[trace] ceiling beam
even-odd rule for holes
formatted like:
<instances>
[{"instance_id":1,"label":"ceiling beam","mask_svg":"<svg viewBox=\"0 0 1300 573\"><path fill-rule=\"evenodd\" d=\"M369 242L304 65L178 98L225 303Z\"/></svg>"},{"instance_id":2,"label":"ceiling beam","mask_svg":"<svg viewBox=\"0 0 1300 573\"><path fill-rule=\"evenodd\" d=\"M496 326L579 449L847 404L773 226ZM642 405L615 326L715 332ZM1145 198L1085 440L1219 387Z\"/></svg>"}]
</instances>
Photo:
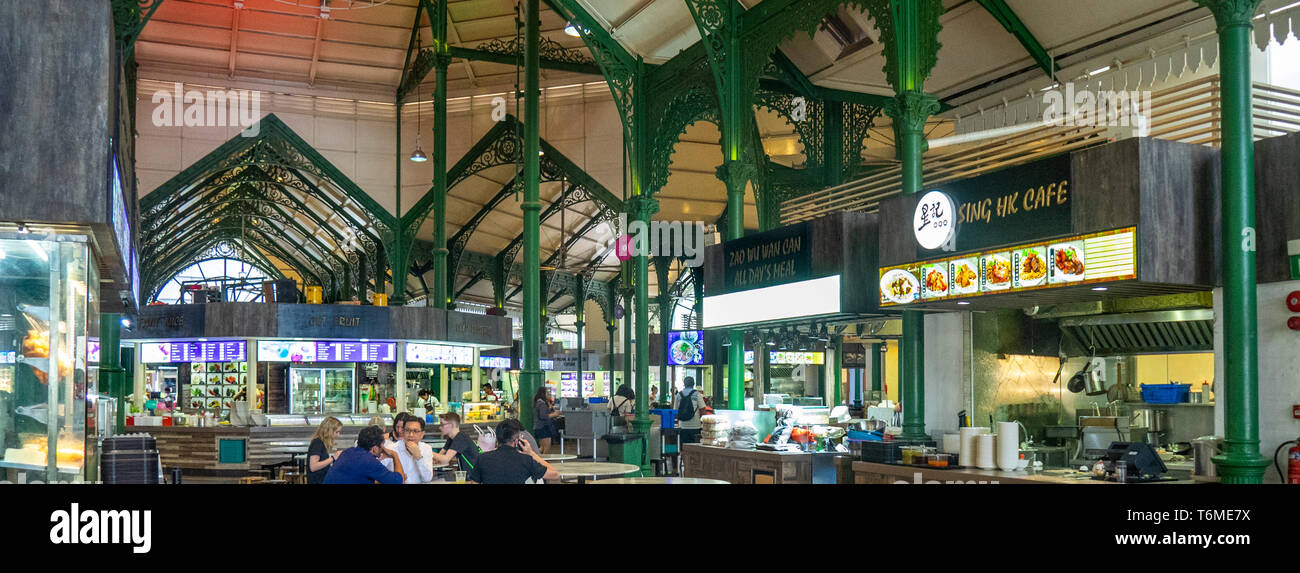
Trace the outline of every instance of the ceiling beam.
<instances>
[{"instance_id":1,"label":"ceiling beam","mask_svg":"<svg viewBox=\"0 0 1300 573\"><path fill-rule=\"evenodd\" d=\"M233 0L233 11L231 31L230 50L228 66L228 72L230 77L234 77L237 57L237 46L239 29L240 17L244 4L243 0Z\"/></svg>"},{"instance_id":2,"label":"ceiling beam","mask_svg":"<svg viewBox=\"0 0 1300 573\"><path fill-rule=\"evenodd\" d=\"M313 52L308 77L308 85L314 85L318 68L319 58L321 46L324 18L318 18L316 24L314 41L313 42ZM322 5L327 0L321 0Z\"/></svg>"},{"instance_id":3,"label":"ceiling beam","mask_svg":"<svg viewBox=\"0 0 1300 573\"><path fill-rule=\"evenodd\" d=\"M1004 0L977 0L1002 26L1016 38L1038 65L1049 77L1054 78L1056 70L1052 58L1040 43Z\"/></svg>"}]
</instances>

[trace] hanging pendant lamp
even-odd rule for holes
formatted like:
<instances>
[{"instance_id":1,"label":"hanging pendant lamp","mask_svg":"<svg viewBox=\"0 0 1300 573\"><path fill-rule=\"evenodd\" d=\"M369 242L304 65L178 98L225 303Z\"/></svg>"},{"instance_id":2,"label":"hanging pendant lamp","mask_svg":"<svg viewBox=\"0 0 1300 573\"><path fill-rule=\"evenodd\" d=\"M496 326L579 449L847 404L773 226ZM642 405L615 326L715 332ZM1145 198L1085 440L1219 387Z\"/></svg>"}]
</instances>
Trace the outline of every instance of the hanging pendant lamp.
<instances>
[{"instance_id":1,"label":"hanging pendant lamp","mask_svg":"<svg viewBox=\"0 0 1300 573\"><path fill-rule=\"evenodd\" d=\"M419 100L419 84L417 81L416 90L416 104L417 126L417 144L415 149L410 156L411 162L421 163L425 162L429 159L422 149L422 137L421 118ZM420 36L417 29L417 48L416 53L420 54Z\"/></svg>"}]
</instances>

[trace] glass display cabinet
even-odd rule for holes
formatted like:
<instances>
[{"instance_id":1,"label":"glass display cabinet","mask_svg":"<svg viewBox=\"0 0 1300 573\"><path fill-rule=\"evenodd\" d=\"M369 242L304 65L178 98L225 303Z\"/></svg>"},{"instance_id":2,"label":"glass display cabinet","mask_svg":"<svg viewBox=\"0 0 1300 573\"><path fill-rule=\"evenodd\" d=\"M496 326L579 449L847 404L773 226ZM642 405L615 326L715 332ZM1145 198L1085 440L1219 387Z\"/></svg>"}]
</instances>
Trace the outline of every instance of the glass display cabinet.
<instances>
[{"instance_id":1,"label":"glass display cabinet","mask_svg":"<svg viewBox=\"0 0 1300 573\"><path fill-rule=\"evenodd\" d=\"M14 480L16 472L25 472L27 481L83 481L86 477L86 467L98 464L95 416L97 387L88 359L88 343L99 340L99 275L91 255L90 237L79 234L0 233L0 453L0 478Z\"/></svg>"}]
</instances>

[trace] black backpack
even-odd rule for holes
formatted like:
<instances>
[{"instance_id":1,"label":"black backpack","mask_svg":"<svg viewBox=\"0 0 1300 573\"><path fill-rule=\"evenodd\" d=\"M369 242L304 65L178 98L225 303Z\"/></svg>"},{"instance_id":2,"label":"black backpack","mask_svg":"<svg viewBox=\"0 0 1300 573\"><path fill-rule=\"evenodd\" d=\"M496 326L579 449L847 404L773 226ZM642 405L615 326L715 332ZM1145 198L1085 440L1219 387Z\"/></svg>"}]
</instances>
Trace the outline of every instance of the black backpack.
<instances>
[{"instance_id":1,"label":"black backpack","mask_svg":"<svg viewBox=\"0 0 1300 573\"><path fill-rule=\"evenodd\" d=\"M679 421L688 421L694 418L695 414L695 409L693 403L693 398L695 391L693 388L689 394L682 392L678 411L675 418Z\"/></svg>"}]
</instances>

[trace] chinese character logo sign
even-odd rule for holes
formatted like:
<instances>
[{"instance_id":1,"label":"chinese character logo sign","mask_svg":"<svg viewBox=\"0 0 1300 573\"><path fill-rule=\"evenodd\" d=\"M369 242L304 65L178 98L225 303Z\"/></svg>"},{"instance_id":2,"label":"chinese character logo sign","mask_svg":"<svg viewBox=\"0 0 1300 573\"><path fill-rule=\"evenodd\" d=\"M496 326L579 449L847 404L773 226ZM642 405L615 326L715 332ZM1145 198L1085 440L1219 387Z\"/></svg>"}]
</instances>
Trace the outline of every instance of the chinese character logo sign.
<instances>
[{"instance_id":1,"label":"chinese character logo sign","mask_svg":"<svg viewBox=\"0 0 1300 573\"><path fill-rule=\"evenodd\" d=\"M950 197L939 191L930 191L923 196L917 206L914 215L913 228L918 243L922 248L931 250L940 248L952 238L955 229L954 206Z\"/></svg>"}]
</instances>

